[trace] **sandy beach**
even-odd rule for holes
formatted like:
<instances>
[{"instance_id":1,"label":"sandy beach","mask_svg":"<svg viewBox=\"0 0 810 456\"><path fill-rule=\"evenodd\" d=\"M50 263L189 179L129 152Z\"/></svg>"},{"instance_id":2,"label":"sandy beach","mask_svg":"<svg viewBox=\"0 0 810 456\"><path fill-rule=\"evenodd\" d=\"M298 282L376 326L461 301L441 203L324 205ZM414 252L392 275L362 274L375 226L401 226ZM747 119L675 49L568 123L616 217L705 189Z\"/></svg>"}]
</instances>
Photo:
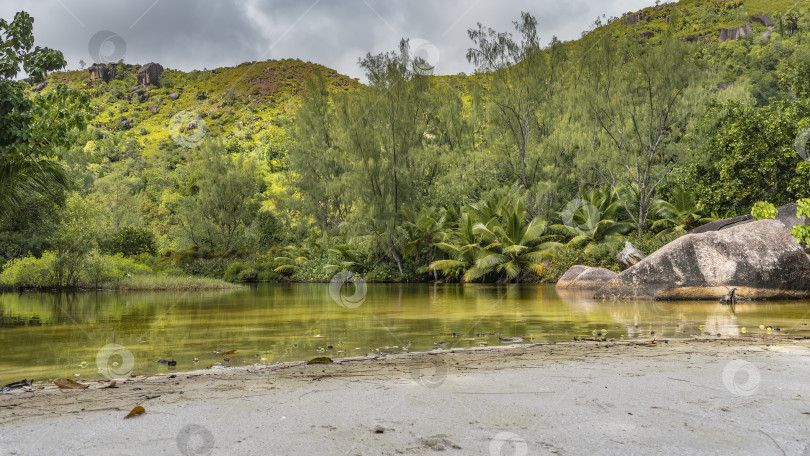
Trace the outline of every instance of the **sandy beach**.
<instances>
[{"instance_id":1,"label":"sandy beach","mask_svg":"<svg viewBox=\"0 0 810 456\"><path fill-rule=\"evenodd\" d=\"M333 454L337 455L418 454L499 455L556 454L806 454L810 445L810 340L773 340L706 340L608 343L591 341L551 345L530 345L343 359L331 364L290 363L222 369L127 379L108 389L59 390L54 387L30 391L17 390L0 395L0 455L58 454L139 455L187 454L255 455ZM127 419L122 418L139 404L147 413Z\"/></svg>"}]
</instances>

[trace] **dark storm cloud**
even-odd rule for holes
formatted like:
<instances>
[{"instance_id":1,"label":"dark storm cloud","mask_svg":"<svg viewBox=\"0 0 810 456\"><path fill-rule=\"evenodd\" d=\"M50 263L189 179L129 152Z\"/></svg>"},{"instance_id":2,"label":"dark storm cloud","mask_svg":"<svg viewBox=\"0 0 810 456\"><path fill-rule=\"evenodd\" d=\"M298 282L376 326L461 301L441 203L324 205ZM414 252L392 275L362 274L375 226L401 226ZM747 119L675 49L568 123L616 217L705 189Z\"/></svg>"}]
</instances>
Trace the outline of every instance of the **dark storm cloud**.
<instances>
[{"instance_id":1,"label":"dark storm cloud","mask_svg":"<svg viewBox=\"0 0 810 456\"><path fill-rule=\"evenodd\" d=\"M473 71L464 56L470 44L465 31L479 22L499 30L509 30L521 11L528 11L539 19L541 36L546 43L555 35L565 40L576 39L598 16L616 16L653 4L651 0L573 0L565 2L541 0L400 0L311 0L245 1L167 0L121 1L75 0L37 0L0 3L0 16L10 19L16 11L25 10L34 16L37 44L58 49L64 53L70 68L77 68L79 60L93 63L87 44L98 31L110 31L120 36L126 44L125 61L133 63L159 62L167 67L185 70L231 66L247 61L288 58L297 58L322 64L354 77L363 76L356 61L368 52L376 53L395 49L400 39L405 37L422 46L425 55L437 60L437 73L449 74ZM113 52L111 40L101 50L101 54Z\"/></svg>"}]
</instances>

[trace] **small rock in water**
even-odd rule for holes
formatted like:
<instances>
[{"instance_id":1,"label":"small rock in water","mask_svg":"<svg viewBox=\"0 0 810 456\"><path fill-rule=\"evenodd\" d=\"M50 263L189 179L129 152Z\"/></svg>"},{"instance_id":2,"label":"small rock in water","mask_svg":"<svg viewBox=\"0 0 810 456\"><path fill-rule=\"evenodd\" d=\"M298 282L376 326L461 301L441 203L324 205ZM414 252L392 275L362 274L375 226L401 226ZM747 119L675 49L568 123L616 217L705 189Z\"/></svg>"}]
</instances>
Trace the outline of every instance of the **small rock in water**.
<instances>
[{"instance_id":1,"label":"small rock in water","mask_svg":"<svg viewBox=\"0 0 810 456\"><path fill-rule=\"evenodd\" d=\"M157 363L163 365L169 364L168 363L169 361L165 359L159 359Z\"/></svg>"},{"instance_id":2,"label":"small rock in water","mask_svg":"<svg viewBox=\"0 0 810 456\"><path fill-rule=\"evenodd\" d=\"M524 342L524 338L522 337L509 337L505 338L499 338L500 342L503 343L517 343Z\"/></svg>"},{"instance_id":3,"label":"small rock in water","mask_svg":"<svg viewBox=\"0 0 810 456\"><path fill-rule=\"evenodd\" d=\"M168 366L172 366L173 367L177 365L177 362L175 360L171 360L167 362Z\"/></svg>"}]
</instances>

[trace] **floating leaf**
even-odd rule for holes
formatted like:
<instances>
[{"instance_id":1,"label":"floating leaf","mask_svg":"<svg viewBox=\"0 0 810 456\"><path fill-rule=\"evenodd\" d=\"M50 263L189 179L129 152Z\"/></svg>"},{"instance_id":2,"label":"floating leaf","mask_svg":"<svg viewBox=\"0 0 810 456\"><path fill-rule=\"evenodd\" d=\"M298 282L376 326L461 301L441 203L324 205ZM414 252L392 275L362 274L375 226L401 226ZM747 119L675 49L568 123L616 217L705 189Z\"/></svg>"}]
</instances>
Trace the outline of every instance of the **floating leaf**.
<instances>
[{"instance_id":1,"label":"floating leaf","mask_svg":"<svg viewBox=\"0 0 810 456\"><path fill-rule=\"evenodd\" d=\"M232 355L238 352L236 351L238 350L229 350L217 349L213 351L215 352L214 353L218 355Z\"/></svg>"},{"instance_id":2,"label":"floating leaf","mask_svg":"<svg viewBox=\"0 0 810 456\"><path fill-rule=\"evenodd\" d=\"M131 410L124 418L125 419L144 414L146 413L145 409L141 406L137 406Z\"/></svg>"},{"instance_id":3,"label":"floating leaf","mask_svg":"<svg viewBox=\"0 0 810 456\"><path fill-rule=\"evenodd\" d=\"M328 357L318 357L311 360L307 363L308 365L317 364L329 364L334 363L332 359Z\"/></svg>"},{"instance_id":4,"label":"floating leaf","mask_svg":"<svg viewBox=\"0 0 810 456\"><path fill-rule=\"evenodd\" d=\"M52 382L61 389L86 389L90 385L81 384L71 379L63 378L57 378Z\"/></svg>"}]
</instances>

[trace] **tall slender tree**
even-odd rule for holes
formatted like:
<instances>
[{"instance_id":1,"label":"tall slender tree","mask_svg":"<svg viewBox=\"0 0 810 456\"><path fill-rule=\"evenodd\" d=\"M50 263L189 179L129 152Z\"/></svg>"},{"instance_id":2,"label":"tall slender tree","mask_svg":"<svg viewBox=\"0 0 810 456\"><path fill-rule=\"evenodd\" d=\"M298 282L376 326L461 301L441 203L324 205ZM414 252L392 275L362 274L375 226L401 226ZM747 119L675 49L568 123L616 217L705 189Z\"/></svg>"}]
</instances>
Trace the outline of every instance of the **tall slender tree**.
<instances>
[{"instance_id":1,"label":"tall slender tree","mask_svg":"<svg viewBox=\"0 0 810 456\"><path fill-rule=\"evenodd\" d=\"M476 46L467 51L467 60L474 64L479 72L490 74L489 87L486 92L485 104L488 120L488 135L492 148L505 154L503 163L507 168L510 180L516 180L527 194L528 209L532 215L537 215L537 198L532 197L531 192L537 180L538 172L545 164L542 142L549 134L551 117L542 112L541 107L550 101L556 89L558 73L565 55L563 45L554 37L548 53L541 48L537 28L537 20L531 14L523 12L519 21L513 23L519 39L508 32L498 32L479 23L476 29L468 29L468 35Z\"/></svg>"},{"instance_id":2,"label":"tall slender tree","mask_svg":"<svg viewBox=\"0 0 810 456\"><path fill-rule=\"evenodd\" d=\"M582 60L583 98L595 132L592 144L601 163L598 168L635 223L638 235L642 233L653 204L656 190L679 162L682 151L675 142L686 128L688 111L685 107L685 92L695 77L697 69L691 60L689 46L667 36L660 45L630 40L620 43L609 37L599 41ZM628 193L621 189L632 189Z\"/></svg>"}]
</instances>

